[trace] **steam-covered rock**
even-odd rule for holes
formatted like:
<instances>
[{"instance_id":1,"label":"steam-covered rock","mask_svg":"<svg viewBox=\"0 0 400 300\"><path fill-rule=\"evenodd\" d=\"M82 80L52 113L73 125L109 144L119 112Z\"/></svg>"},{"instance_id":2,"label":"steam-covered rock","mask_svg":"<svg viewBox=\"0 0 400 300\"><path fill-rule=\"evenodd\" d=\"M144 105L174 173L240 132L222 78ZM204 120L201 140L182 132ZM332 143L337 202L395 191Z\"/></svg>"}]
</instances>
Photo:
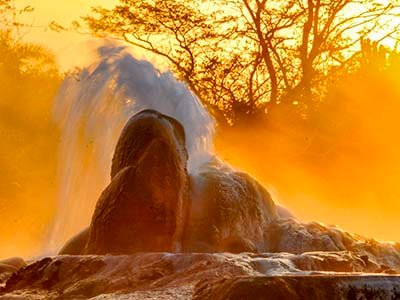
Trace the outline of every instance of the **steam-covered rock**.
<instances>
[{"instance_id":1,"label":"steam-covered rock","mask_svg":"<svg viewBox=\"0 0 400 300\"><path fill-rule=\"evenodd\" d=\"M263 252L266 248L264 234L267 227L271 221L277 218L276 207L269 194L255 179L244 173L233 170L220 161L216 160L202 167L199 172L191 177L191 207L184 238L183 246L185 251L204 252Z\"/></svg>"},{"instance_id":2,"label":"steam-covered rock","mask_svg":"<svg viewBox=\"0 0 400 300\"><path fill-rule=\"evenodd\" d=\"M114 156L111 175L113 179L99 199L91 222L86 252L88 254L101 254L110 253L114 254L131 253L141 251L178 251L182 235L183 223L188 191L188 177L186 169L187 157L183 127L175 120L152 110L146 110L132 117L124 129L118 142Z\"/></svg>"},{"instance_id":3,"label":"steam-covered rock","mask_svg":"<svg viewBox=\"0 0 400 300\"><path fill-rule=\"evenodd\" d=\"M175 119L166 115L162 114L157 111L148 109L141 112L130 118L123 130L117 143L112 161L111 172L111 178L115 178L115 175L125 167L136 165L142 158L148 147L156 141L162 141L165 145L165 151L172 150L171 154L176 156L171 159L178 160L182 167L186 169L186 162L188 158L185 146L185 132L183 126ZM168 156L164 157L167 161Z\"/></svg>"},{"instance_id":4,"label":"steam-covered rock","mask_svg":"<svg viewBox=\"0 0 400 300\"><path fill-rule=\"evenodd\" d=\"M79 255L84 253L85 251L89 235L90 229L89 231L90 228L88 227L76 235L66 242L66 243L59 252L58 254L61 255Z\"/></svg>"},{"instance_id":5,"label":"steam-covered rock","mask_svg":"<svg viewBox=\"0 0 400 300\"><path fill-rule=\"evenodd\" d=\"M355 234L348 233L334 226L326 226L316 222L306 223L302 223L293 219L277 219L267 227L265 232L267 252L284 252L298 254L315 251L325 251L330 252L347 251L356 255L362 259L365 266L370 272L400 273L400 252L396 244L381 242Z\"/></svg>"}]
</instances>

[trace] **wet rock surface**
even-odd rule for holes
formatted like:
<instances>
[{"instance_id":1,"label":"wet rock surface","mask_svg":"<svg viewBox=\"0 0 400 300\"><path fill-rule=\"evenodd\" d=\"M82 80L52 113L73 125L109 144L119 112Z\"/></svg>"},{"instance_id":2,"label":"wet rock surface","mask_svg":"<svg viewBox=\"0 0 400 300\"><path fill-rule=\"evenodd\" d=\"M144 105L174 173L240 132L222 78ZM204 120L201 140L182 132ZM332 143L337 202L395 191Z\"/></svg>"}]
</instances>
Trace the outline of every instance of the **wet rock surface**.
<instances>
[{"instance_id":1,"label":"wet rock surface","mask_svg":"<svg viewBox=\"0 0 400 300\"><path fill-rule=\"evenodd\" d=\"M188 175L186 169L187 158L183 128L176 120L152 110L146 110L132 117L125 127L117 144L112 164L111 177L112 181L104 191L97 203L89 230L87 244L84 254L126 254L141 251L179 251L183 232L183 223L185 219L185 209L188 199Z\"/></svg>"},{"instance_id":2,"label":"wet rock surface","mask_svg":"<svg viewBox=\"0 0 400 300\"><path fill-rule=\"evenodd\" d=\"M361 262L362 258L348 252L312 252L300 254L275 253L254 254L250 253L234 254L223 253L201 254L141 253L127 256L97 256L93 255L79 256L61 256L44 258L15 272L0 291L0 299L398 299L400 291L400 277L395 275L356 273L369 271Z\"/></svg>"},{"instance_id":3,"label":"wet rock surface","mask_svg":"<svg viewBox=\"0 0 400 300\"><path fill-rule=\"evenodd\" d=\"M272 277L268 276L252 277L246 276L229 279L224 279L214 282L209 282L198 285L193 299L200 300L246 299L250 300L255 299L271 300L286 299L294 300L311 299L349 299L353 300L360 299L400 299L400 282L398 277L380 276L373 276L363 277L347 275L320 275L316 276L290 276Z\"/></svg>"},{"instance_id":4,"label":"wet rock surface","mask_svg":"<svg viewBox=\"0 0 400 300\"><path fill-rule=\"evenodd\" d=\"M11 277L14 273L23 267L26 266L26 262L21 258L17 257L13 257L8 259L0 260L0 286L4 284L7 279Z\"/></svg>"}]
</instances>

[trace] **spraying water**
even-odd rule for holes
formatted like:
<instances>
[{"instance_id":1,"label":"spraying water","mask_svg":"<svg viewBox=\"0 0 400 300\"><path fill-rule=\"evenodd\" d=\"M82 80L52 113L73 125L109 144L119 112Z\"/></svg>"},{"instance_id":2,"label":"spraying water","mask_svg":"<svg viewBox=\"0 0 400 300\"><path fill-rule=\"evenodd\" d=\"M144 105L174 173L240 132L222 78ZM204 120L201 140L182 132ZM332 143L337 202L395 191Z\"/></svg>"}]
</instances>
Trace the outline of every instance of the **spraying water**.
<instances>
[{"instance_id":1,"label":"spraying water","mask_svg":"<svg viewBox=\"0 0 400 300\"><path fill-rule=\"evenodd\" d=\"M76 77L71 76L66 79L61 88L56 99L54 115L61 128L62 134L60 145L58 210L51 233L48 252L55 252L70 237L88 225L97 199L109 181L112 155L118 138L123 126L132 115L144 109L155 109L180 121L186 130L186 140L189 157L188 166L189 172L193 172L202 164L211 158L213 150L212 144L214 127L213 120L199 101L188 89L185 84L177 81L170 72L160 72L149 62L136 59L122 47L107 46L98 48L99 62L84 70Z\"/></svg>"}]
</instances>

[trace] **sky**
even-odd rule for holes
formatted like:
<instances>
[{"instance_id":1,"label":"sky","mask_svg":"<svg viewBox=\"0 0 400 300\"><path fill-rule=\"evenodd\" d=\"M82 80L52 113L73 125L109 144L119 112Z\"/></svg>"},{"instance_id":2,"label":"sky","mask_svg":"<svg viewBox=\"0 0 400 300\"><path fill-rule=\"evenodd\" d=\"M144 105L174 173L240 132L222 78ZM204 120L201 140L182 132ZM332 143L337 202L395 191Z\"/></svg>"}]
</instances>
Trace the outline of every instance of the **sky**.
<instances>
[{"instance_id":1,"label":"sky","mask_svg":"<svg viewBox=\"0 0 400 300\"><path fill-rule=\"evenodd\" d=\"M91 7L96 6L110 7L118 1L112 0L60 0L56 1L42 0L16 0L15 5L20 8L30 5L35 9L33 13L27 14L23 21L35 26L25 34L24 39L31 42L42 44L49 48L56 56L59 67L63 70L67 70L73 66L82 66L90 62L93 57L93 50L101 41L86 35L69 32L58 33L48 29L48 25L53 21L67 27L73 21L79 19L80 16L84 16L89 13Z\"/></svg>"},{"instance_id":2,"label":"sky","mask_svg":"<svg viewBox=\"0 0 400 300\"><path fill-rule=\"evenodd\" d=\"M34 26L25 36L25 40L45 45L55 54L60 68L65 71L75 66L85 66L93 60L93 52L97 45L103 43L100 39L91 37L90 35L86 35L70 32L57 33L49 29L48 25L53 21L66 27L74 20L79 20L79 17L87 15L90 11L91 7L101 6L107 8L113 7L119 0L61 0L57 1L49 0L14 0L15 5L20 8L27 6L31 6L35 9L33 13L27 15L23 21ZM155 57L139 50L135 48L135 53L138 58L146 58L152 61L158 61ZM386 4L389 0L379 0L378 2ZM391 46L393 46L393 41L385 41Z\"/></svg>"}]
</instances>

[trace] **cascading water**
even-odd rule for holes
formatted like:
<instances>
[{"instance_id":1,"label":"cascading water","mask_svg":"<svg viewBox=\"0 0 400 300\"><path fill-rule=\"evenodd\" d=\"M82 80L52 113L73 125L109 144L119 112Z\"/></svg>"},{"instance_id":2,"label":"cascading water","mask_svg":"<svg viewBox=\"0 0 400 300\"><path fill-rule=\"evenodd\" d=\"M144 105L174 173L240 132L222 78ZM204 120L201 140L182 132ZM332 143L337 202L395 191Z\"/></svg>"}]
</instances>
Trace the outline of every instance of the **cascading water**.
<instances>
[{"instance_id":1,"label":"cascading water","mask_svg":"<svg viewBox=\"0 0 400 300\"><path fill-rule=\"evenodd\" d=\"M160 72L149 62L136 59L123 48L109 46L98 48L99 62L80 72L78 76L69 76L63 84L56 98L54 116L60 127L62 134L60 143L58 211L50 235L49 244L45 252L55 252L70 237L89 224L91 215L98 197L109 181L112 155L119 135L123 126L132 115L144 109L150 108L175 118L182 123L186 131L186 142L189 155L188 168L190 172L195 171L198 166L211 158L213 150L212 141L214 127L213 120L199 101L183 83L177 81L170 72Z\"/></svg>"}]
</instances>

